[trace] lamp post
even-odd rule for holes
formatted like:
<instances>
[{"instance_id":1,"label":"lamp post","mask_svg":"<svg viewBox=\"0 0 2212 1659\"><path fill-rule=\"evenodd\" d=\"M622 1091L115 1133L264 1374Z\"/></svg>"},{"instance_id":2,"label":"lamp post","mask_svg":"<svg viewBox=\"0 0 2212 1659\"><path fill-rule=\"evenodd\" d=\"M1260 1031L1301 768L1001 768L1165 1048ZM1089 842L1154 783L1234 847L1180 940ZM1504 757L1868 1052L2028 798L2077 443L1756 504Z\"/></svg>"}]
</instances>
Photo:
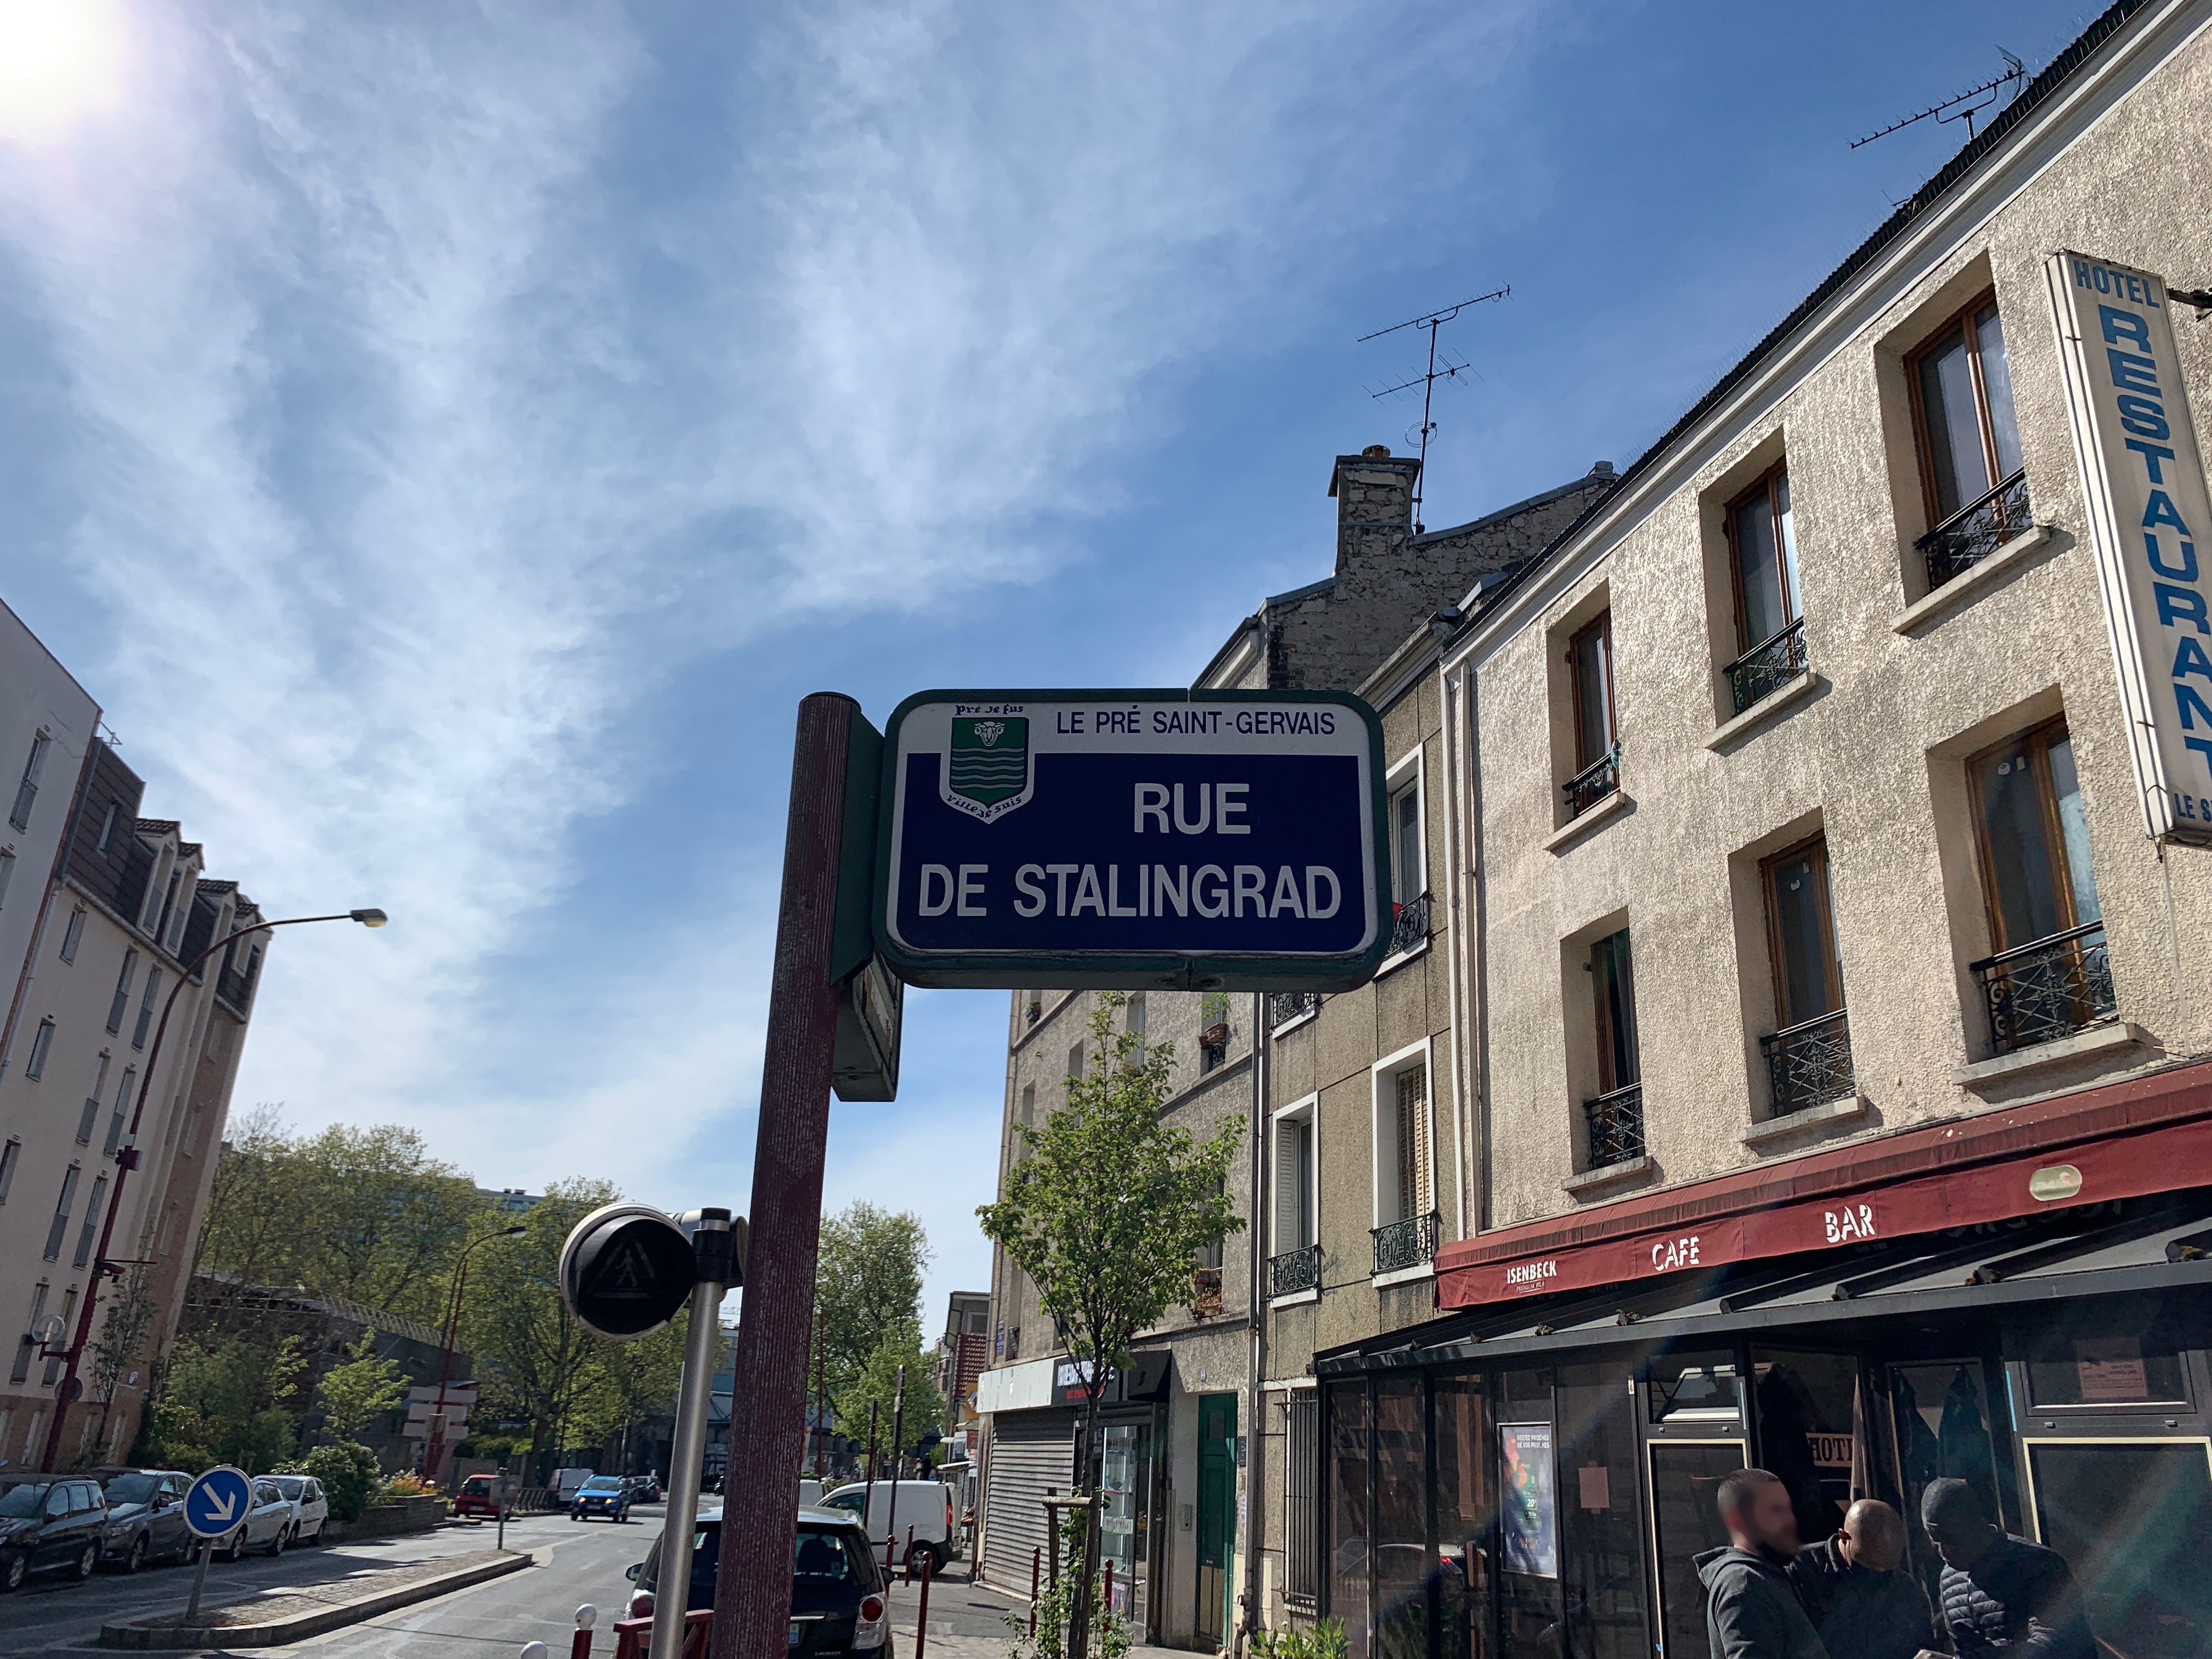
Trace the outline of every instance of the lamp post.
<instances>
[{"instance_id":1,"label":"lamp post","mask_svg":"<svg viewBox=\"0 0 2212 1659\"><path fill-rule=\"evenodd\" d=\"M528 1231L526 1225L517 1224L482 1236L465 1246L459 1255L449 1296L438 1391L430 1421L430 1437L424 1459L424 1479L435 1483L443 1455L446 1427L447 1389L462 1299L465 1295L468 1257L477 1247L498 1239L520 1237Z\"/></svg>"},{"instance_id":2,"label":"lamp post","mask_svg":"<svg viewBox=\"0 0 2212 1659\"><path fill-rule=\"evenodd\" d=\"M242 938L283 926L347 920L374 929L384 927L389 919L383 909L370 908L331 915L280 919L240 928L208 945L183 967L162 1007L127 1131L116 1152L117 1170L87 1291L82 1300L76 1333L66 1354L63 1374L56 1386L56 1402L39 1468L51 1473L55 1468L68 1408L81 1390L76 1374L88 1338L102 1277L121 1277L122 1266L109 1259L109 1249L128 1174L140 1164L136 1139L175 1000L197 970L212 956Z\"/></svg>"}]
</instances>

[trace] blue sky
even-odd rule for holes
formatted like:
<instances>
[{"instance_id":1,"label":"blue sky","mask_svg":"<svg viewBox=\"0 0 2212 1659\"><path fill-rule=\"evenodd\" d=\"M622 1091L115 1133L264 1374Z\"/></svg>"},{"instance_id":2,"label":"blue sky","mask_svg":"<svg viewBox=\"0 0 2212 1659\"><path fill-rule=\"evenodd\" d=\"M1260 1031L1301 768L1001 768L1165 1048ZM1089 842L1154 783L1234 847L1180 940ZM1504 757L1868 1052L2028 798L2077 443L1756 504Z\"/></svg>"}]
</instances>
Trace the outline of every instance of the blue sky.
<instances>
[{"instance_id":1,"label":"blue sky","mask_svg":"<svg viewBox=\"0 0 2212 1659\"><path fill-rule=\"evenodd\" d=\"M1326 574L1333 557L1329 458L1377 441L1403 451L1419 406L1367 398L1416 365L1418 337L1357 345L1371 329L1508 283L1445 335L1480 376L1441 395L1425 520L1451 525L1640 451L1965 139L1930 121L1853 152L1850 138L1998 70L2000 44L2040 68L2094 13L2052 0L1866 0L1848 8L1575 3L1022 6L998 3L302 6L0 1L0 592L99 697L149 797L275 913L382 903L388 930L300 929L274 955L235 1104L281 1101L295 1122L404 1121L490 1187L595 1174L670 1207L746 1200L793 704L811 689L848 690L876 717L926 685L1183 684L1260 597ZM970 1212L990 1195L1002 1091L1004 996L914 993L899 1103L836 1107L827 1194L919 1210L938 1246L925 1316L988 1271Z\"/></svg>"}]
</instances>

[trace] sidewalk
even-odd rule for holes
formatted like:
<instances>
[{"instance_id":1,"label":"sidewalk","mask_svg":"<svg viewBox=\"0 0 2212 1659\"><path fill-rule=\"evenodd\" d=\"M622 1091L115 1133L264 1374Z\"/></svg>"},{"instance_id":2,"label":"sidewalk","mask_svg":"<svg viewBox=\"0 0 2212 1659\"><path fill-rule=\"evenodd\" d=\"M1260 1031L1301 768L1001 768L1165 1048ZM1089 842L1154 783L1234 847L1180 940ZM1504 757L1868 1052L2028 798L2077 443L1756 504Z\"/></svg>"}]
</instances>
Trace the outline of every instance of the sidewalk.
<instances>
[{"instance_id":1,"label":"sidewalk","mask_svg":"<svg viewBox=\"0 0 2212 1659\"><path fill-rule=\"evenodd\" d=\"M100 1643L105 1648L136 1650L275 1646L317 1636L528 1567L533 1559L528 1552L481 1550L353 1575L325 1585L270 1590L228 1605L202 1609L198 1624L185 1626L184 1605L156 1618L102 1625Z\"/></svg>"}]
</instances>

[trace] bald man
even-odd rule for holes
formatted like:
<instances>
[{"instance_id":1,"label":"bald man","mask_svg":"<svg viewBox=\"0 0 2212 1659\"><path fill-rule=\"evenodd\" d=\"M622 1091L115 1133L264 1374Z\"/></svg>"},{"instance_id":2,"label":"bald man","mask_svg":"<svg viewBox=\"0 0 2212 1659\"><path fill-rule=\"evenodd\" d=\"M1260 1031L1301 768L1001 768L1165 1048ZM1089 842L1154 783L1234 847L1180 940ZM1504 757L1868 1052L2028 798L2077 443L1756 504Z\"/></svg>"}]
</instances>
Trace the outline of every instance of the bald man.
<instances>
[{"instance_id":1,"label":"bald man","mask_svg":"<svg viewBox=\"0 0 2212 1659\"><path fill-rule=\"evenodd\" d=\"M1798 1553L1789 1570L1808 1614L1831 1653L1861 1659L1911 1659L1922 1650L1949 1647L1939 1639L1926 1593L1915 1577L1901 1568L1907 1543L1904 1522L1895 1509L1877 1500L1862 1499L1850 1505L1840 1532Z\"/></svg>"}]
</instances>

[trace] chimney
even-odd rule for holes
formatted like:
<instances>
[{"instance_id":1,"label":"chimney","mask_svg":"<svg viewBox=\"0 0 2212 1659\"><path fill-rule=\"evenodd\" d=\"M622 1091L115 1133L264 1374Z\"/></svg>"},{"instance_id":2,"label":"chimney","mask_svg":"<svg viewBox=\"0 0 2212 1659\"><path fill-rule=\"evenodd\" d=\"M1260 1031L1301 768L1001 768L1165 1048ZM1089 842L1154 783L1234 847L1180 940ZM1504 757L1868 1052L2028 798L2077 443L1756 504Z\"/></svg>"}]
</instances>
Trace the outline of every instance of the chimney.
<instances>
[{"instance_id":1,"label":"chimney","mask_svg":"<svg viewBox=\"0 0 2212 1659\"><path fill-rule=\"evenodd\" d=\"M1359 455L1336 457L1328 494L1339 501L1339 526L1336 572L1341 577L1354 560L1396 550L1408 539L1413 531L1413 492L1421 465L1417 459L1393 457L1386 446L1370 444Z\"/></svg>"}]
</instances>

